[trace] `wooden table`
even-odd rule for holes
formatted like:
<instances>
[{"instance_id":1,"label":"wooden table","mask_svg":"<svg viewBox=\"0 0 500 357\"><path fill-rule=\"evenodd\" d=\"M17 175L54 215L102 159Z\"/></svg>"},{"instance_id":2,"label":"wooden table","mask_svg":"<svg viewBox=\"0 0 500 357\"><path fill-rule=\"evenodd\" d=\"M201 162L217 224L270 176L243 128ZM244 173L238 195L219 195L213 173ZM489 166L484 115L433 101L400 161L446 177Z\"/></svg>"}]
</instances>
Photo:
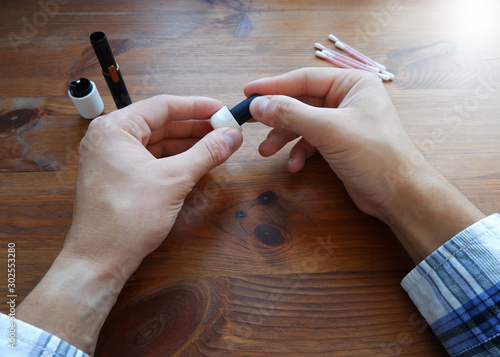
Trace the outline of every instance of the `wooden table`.
<instances>
[{"instance_id":1,"label":"wooden table","mask_svg":"<svg viewBox=\"0 0 500 357\"><path fill-rule=\"evenodd\" d=\"M230 1L217 0L137 1L16 0L3 4L0 19L0 230L1 302L6 298L7 242L15 243L17 256L16 284L19 303L40 280L60 250L70 224L78 160L78 145L90 122L80 117L66 94L69 82L84 76L95 82L105 102L105 112L116 110L87 37L96 30L107 33L134 102L160 93L213 96L232 106L244 98L242 88L247 81L307 66L331 66L314 56L314 42L332 46L326 38L330 32L384 64L398 76L386 86L409 133L426 157L487 214L499 211L500 193L500 85L499 6L492 1L330 1L326 0ZM102 331L96 356L441 356L447 355L399 284L402 279L414 266L388 227L360 212L350 200L342 185L320 156L312 158L298 175L286 172L287 150L271 158L260 158L256 149L269 130L258 123L245 125L243 147L226 163L202 179L189 197L171 233L158 250L147 257L123 290ZM8 305L1 303L0 311L7 312Z\"/></svg>"}]
</instances>

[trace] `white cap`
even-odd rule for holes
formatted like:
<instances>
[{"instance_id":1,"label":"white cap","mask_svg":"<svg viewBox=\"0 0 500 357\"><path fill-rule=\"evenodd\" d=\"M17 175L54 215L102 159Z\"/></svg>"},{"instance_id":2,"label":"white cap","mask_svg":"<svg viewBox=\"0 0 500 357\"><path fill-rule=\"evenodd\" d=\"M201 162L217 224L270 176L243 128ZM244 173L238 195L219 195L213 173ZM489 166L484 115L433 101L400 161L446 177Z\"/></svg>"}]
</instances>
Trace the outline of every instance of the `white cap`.
<instances>
[{"instance_id":1,"label":"white cap","mask_svg":"<svg viewBox=\"0 0 500 357\"><path fill-rule=\"evenodd\" d=\"M242 132L242 128L238 123L227 107L228 106L225 106L214 114L210 119L211 124L214 129L226 127L233 127L238 129Z\"/></svg>"},{"instance_id":2,"label":"white cap","mask_svg":"<svg viewBox=\"0 0 500 357\"><path fill-rule=\"evenodd\" d=\"M81 116L87 119L94 119L102 113L104 109L104 104L94 83L86 78L82 78L73 82L69 85L68 94Z\"/></svg>"}]
</instances>

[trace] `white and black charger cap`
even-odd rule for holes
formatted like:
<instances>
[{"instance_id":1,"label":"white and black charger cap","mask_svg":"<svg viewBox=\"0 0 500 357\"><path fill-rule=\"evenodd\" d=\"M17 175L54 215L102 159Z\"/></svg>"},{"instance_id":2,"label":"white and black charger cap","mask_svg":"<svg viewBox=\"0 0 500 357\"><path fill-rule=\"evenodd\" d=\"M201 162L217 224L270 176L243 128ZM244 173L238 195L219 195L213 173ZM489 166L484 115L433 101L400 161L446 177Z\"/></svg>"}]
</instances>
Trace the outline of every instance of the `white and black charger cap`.
<instances>
[{"instance_id":1,"label":"white and black charger cap","mask_svg":"<svg viewBox=\"0 0 500 357\"><path fill-rule=\"evenodd\" d=\"M228 127L233 127L238 129L242 131L241 125L247 121L252 118L249 109L250 104L258 95L253 96L249 97L240 103L230 110L226 106L221 109L213 115L210 119L211 126L215 129L219 128Z\"/></svg>"},{"instance_id":2,"label":"white and black charger cap","mask_svg":"<svg viewBox=\"0 0 500 357\"><path fill-rule=\"evenodd\" d=\"M102 113L104 109L104 104L94 83L86 78L80 78L79 80L75 80L70 83L68 91L69 96L73 102L81 116L87 119L94 119Z\"/></svg>"}]
</instances>

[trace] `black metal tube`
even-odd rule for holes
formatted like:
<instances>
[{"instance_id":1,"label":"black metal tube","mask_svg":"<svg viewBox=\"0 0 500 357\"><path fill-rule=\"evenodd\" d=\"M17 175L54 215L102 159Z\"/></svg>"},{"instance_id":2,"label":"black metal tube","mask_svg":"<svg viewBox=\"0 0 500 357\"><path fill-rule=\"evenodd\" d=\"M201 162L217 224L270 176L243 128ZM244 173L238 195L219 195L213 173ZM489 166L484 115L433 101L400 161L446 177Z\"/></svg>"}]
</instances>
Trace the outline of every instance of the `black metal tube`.
<instances>
[{"instance_id":1,"label":"black metal tube","mask_svg":"<svg viewBox=\"0 0 500 357\"><path fill-rule=\"evenodd\" d=\"M105 34L102 32L95 32L90 35L90 40L102 69L102 72L115 103L118 109L120 109L132 103L119 67L115 60L107 39Z\"/></svg>"},{"instance_id":2,"label":"black metal tube","mask_svg":"<svg viewBox=\"0 0 500 357\"><path fill-rule=\"evenodd\" d=\"M112 52L105 34L102 32L95 32L90 35L90 41L92 45L103 72L109 74L108 69L111 66L117 67L117 65Z\"/></svg>"},{"instance_id":3,"label":"black metal tube","mask_svg":"<svg viewBox=\"0 0 500 357\"><path fill-rule=\"evenodd\" d=\"M114 101L118 110L132 103L128 91L126 87L122 76L121 71L117 71L117 75L119 79L119 82L114 82L111 76L107 75L103 72L105 79Z\"/></svg>"},{"instance_id":4,"label":"black metal tube","mask_svg":"<svg viewBox=\"0 0 500 357\"><path fill-rule=\"evenodd\" d=\"M239 125L241 125L253 117L251 115L249 109L249 108L251 101L260 95L255 95L250 97L249 97L240 103L230 110L230 112L233 116Z\"/></svg>"}]
</instances>

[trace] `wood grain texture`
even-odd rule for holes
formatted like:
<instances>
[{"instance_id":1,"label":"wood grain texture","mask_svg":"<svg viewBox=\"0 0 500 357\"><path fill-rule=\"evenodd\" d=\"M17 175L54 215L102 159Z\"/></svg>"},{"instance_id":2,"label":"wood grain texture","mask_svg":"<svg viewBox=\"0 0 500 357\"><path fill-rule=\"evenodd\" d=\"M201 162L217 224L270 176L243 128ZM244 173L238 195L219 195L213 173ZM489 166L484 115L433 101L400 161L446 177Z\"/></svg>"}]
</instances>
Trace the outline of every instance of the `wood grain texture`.
<instances>
[{"instance_id":1,"label":"wood grain texture","mask_svg":"<svg viewBox=\"0 0 500 357\"><path fill-rule=\"evenodd\" d=\"M95 30L106 32L134 101L162 93L177 95L203 95L218 98L231 106L243 99L242 88L248 81L308 66L330 66L314 56L314 42L330 45L326 39L330 32L384 64L398 77L385 85L408 131L426 157L487 214L500 211L500 195L500 65L498 4L480 0L471 7L467 1L334 1L319 0L239 1L213 0L123 1L20 0L1 5L0 29L0 266L6 266L8 241L17 246L17 291L19 303L42 277L61 248L71 220L80 140L90 122L80 117L67 96L68 83L83 76L94 80L105 102L105 113L115 109L87 38ZM228 162L204 177L188 197L171 234L157 250L147 257L125 286L101 333L96 356L443 356L447 355L398 283L414 266L389 229L376 220L361 213L350 200L339 180L319 155L310 160L302 172L292 175L285 170L289 147L272 158L261 158L256 149L269 130L259 124L245 124L245 144ZM5 298L7 277L0 273L1 301ZM0 304L0 311L7 312L7 304Z\"/></svg>"}]
</instances>

